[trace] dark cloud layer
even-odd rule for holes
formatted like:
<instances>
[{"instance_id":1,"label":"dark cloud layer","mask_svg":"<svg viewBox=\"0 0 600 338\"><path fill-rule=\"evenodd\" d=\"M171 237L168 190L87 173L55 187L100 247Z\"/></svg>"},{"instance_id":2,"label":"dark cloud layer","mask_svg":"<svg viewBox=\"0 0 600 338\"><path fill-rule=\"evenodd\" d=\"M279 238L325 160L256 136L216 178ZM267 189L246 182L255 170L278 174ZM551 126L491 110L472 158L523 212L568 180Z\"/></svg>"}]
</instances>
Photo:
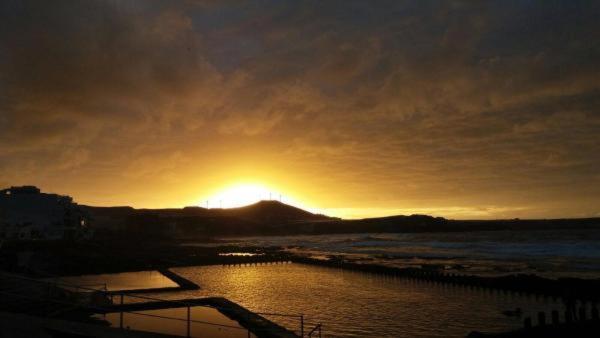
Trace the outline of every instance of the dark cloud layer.
<instances>
[{"instance_id":1,"label":"dark cloud layer","mask_svg":"<svg viewBox=\"0 0 600 338\"><path fill-rule=\"evenodd\" d=\"M0 184L31 183L79 196L80 200L107 204L126 203L126 198L149 206L187 203L193 192L182 193L184 197L171 196L166 190L183 185L201 192L203 182L217 179L205 173L244 167L249 176L261 170L302 182L299 195L329 209L350 208L352 215L399 210L417 210L468 217L526 217L587 216L600 214L600 47L600 4L596 1L302 1L3 1L0 5ZM147 198L149 186L169 197ZM242 169L230 170L243 176Z\"/></svg>"}]
</instances>

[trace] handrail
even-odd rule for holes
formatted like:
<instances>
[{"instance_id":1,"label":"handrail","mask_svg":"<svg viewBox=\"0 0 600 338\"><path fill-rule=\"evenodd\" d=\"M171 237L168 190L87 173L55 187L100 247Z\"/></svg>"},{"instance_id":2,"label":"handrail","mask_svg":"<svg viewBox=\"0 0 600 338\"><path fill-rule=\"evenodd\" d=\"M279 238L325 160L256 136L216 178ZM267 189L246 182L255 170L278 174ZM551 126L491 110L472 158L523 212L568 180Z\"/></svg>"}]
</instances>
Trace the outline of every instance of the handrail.
<instances>
[{"instance_id":1,"label":"handrail","mask_svg":"<svg viewBox=\"0 0 600 338\"><path fill-rule=\"evenodd\" d=\"M32 278L22 276L12 275L8 275L4 273L0 272L0 276L14 279L18 279L30 281L37 283L51 284L56 286L75 287L79 287L80 290L102 292L105 290L91 288L70 283L55 281L40 280ZM116 292L112 294L126 296L131 298L135 298L147 300L158 301L169 303L182 305L187 306L199 306L199 305L187 302L184 302L175 300L163 299L151 297L132 294L128 294L125 289L120 292ZM216 309L222 309L226 310L230 308L227 308L215 306L209 306ZM104 285L102 284L96 284L99 285Z\"/></svg>"},{"instance_id":2,"label":"handrail","mask_svg":"<svg viewBox=\"0 0 600 338\"><path fill-rule=\"evenodd\" d=\"M113 295L120 295L140 299L155 301L159 301L169 303L187 306L204 306L214 308L218 310L228 310L231 308L222 307L211 305L200 305L192 303L175 300L163 299L126 293L127 289L122 292L113 293ZM70 283L55 281L40 280L23 276L9 275L0 272L0 276L4 276L9 278L26 280L38 283L43 283L52 284L58 286L77 287L81 290L93 291L98 292L102 292L105 290L91 288ZM261 312L252 312L258 315L264 315L288 317L303 318L302 314L265 313ZM87 286L100 285L104 285L107 283L100 283L96 284L90 284Z\"/></svg>"},{"instance_id":3,"label":"handrail","mask_svg":"<svg viewBox=\"0 0 600 338\"><path fill-rule=\"evenodd\" d=\"M208 307L220 310L231 310L230 308L208 305L203 305L173 300L164 299L135 295L127 294L128 297L150 300L182 305L188 308L188 319L177 318L171 317L147 314L131 311L126 311L120 310L117 312L144 316L183 321L188 322L188 328L190 322L195 322L203 324L240 329L251 331L243 327L235 327L222 324L213 323L193 320L189 318L189 308L199 306ZM69 283L54 281L42 280L0 272L0 277L29 281L35 283L51 285L57 287L59 286L75 288L82 290L107 293L108 291L99 289L95 289L84 286ZM54 303L66 305L73 305L82 306L78 303L61 301L54 299L34 297L30 297L19 294L9 293L0 291L0 294L6 295L10 295L26 299L43 300ZM304 329L303 319L303 315L293 315L277 313L254 313L260 315L267 315L291 317L299 317L301 321L301 333ZM86 305L90 309L103 312L115 312L114 309L92 305ZM268 329L254 328L253 331L271 331ZM88 284L88 286L99 285L107 285L99 282L98 284ZM126 293L121 291L121 302ZM122 321L120 325L122 328Z\"/></svg>"},{"instance_id":4,"label":"handrail","mask_svg":"<svg viewBox=\"0 0 600 338\"><path fill-rule=\"evenodd\" d=\"M144 316L160 318L173 320L194 322L198 323L231 328L237 329L248 330L248 328L231 326L223 324L214 323L195 320L189 319L191 320L181 318L164 316L149 314L142 313L133 311L119 311L125 313ZM18 294L4 292L0 290L0 294L5 295L13 296L25 299L40 300L47 301L53 303L64 305L68 305L81 306L81 304L71 302L63 301L47 298L34 297L30 297ZM109 309L103 307L95 306L88 306L88 308L100 311L108 311ZM203 306L201 305L195 305L198 306Z\"/></svg>"},{"instance_id":5,"label":"handrail","mask_svg":"<svg viewBox=\"0 0 600 338\"><path fill-rule=\"evenodd\" d=\"M18 279L30 281L37 283L53 284L57 286L74 287L79 288L80 290L101 292L106 290L90 288L88 286L101 285L106 286L106 283L102 283L82 285L73 284L64 282L43 280L21 276L14 275L10 275L0 272L0 276L14 279ZM118 290L116 291L112 291L113 294L120 295L126 295L127 297L147 300L158 301L189 306L199 306L196 304L174 300L157 298L127 293L127 290ZM259 312L254 312L255 314L264 315L268 315L290 317L301 317L302 314L265 313ZM214 306L209 306L216 309L230 309L228 308Z\"/></svg>"},{"instance_id":6,"label":"handrail","mask_svg":"<svg viewBox=\"0 0 600 338\"><path fill-rule=\"evenodd\" d=\"M313 333L318 330L318 337L321 338L321 335L322 325L323 324L319 323L308 333L308 337L311 338Z\"/></svg>"},{"instance_id":7,"label":"handrail","mask_svg":"<svg viewBox=\"0 0 600 338\"><path fill-rule=\"evenodd\" d=\"M190 322L202 324L222 327L234 329L243 330L250 332L255 332L260 331L265 332L272 331L272 329L262 328L253 328L252 331L250 329L243 327L230 326L230 325L201 321L192 319L186 319L174 317L156 315L143 313L132 311L121 311L119 312L135 315L151 317L162 319ZM5 295L13 296L25 299L40 300L46 301L58 304L67 305L71 305L80 306L80 304L52 299L47 298L31 297L0 291L0 294ZM109 309L97 306L89 306L88 308L99 311L108 311ZM193 305L196 306L204 306L202 305Z\"/></svg>"},{"instance_id":8,"label":"handrail","mask_svg":"<svg viewBox=\"0 0 600 338\"><path fill-rule=\"evenodd\" d=\"M186 319L174 317L164 316L144 313L132 311L125 311L126 313L133 314L150 317L173 320L188 322L188 320ZM191 319L190 318L189 322L204 324L223 327L227 328L240 329L246 330L246 328L233 326L224 324L221 324L203 321Z\"/></svg>"}]
</instances>

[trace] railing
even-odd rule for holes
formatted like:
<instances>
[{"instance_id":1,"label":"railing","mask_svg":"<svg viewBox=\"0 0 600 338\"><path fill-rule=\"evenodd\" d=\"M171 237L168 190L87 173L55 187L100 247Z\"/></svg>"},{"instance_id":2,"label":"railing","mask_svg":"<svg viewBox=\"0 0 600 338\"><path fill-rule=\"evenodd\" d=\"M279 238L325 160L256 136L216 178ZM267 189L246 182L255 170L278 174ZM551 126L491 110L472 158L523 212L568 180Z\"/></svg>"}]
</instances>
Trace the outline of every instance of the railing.
<instances>
[{"instance_id":1,"label":"railing","mask_svg":"<svg viewBox=\"0 0 600 338\"><path fill-rule=\"evenodd\" d=\"M246 330L249 338L251 335L251 331L246 328L191 319L191 308L201 306L213 308L217 310L230 310L232 309L217 306L196 304L137 295L125 294L124 292L118 294L120 299L120 305L124 305L124 297L134 298L175 304L179 307L183 307L187 308L187 319L138 312L119 309L119 328L124 329L124 314L129 314L171 320L182 321L186 321L186 336L191 338L191 323L196 323L218 327L242 330ZM33 283L44 284L50 289L51 287L63 289L75 289L77 294L84 292L99 292L109 299L112 305L114 304L113 293L108 293L106 284L98 284L78 285L56 281L43 281L31 278L0 273L0 277L28 281ZM84 306L80 303L49 298L34 297L1 290L0 294L10 296L37 301L45 301L51 303L65 305L72 307L79 307ZM258 315L275 316L298 318L300 322L300 336L304 338L304 314L296 315L277 313L267 313L253 312ZM87 308L98 312L107 313L117 313L113 309L93 304L86 304ZM268 329L254 328L253 331L271 331ZM88 286L102 286L102 289L91 288ZM310 338L316 327L309 334ZM319 323L319 338L321 327Z\"/></svg>"},{"instance_id":2,"label":"railing","mask_svg":"<svg viewBox=\"0 0 600 338\"><path fill-rule=\"evenodd\" d=\"M299 320L300 336L304 338L304 316L303 314L297 315L286 314L276 313L272 313L254 312L255 314L260 315L271 316L275 316L293 318L298 318Z\"/></svg>"},{"instance_id":3,"label":"railing","mask_svg":"<svg viewBox=\"0 0 600 338\"><path fill-rule=\"evenodd\" d=\"M87 289L92 289L97 291L101 291L108 292L107 285L106 283L98 283L96 284L86 284L76 285L74 286L75 290L75 292L81 292L78 290L82 290L84 291ZM93 288L95 286L102 286L102 288L101 289L97 289Z\"/></svg>"},{"instance_id":4,"label":"railing","mask_svg":"<svg viewBox=\"0 0 600 338\"><path fill-rule=\"evenodd\" d=\"M247 328L228 325L196 320L190 318L190 306L188 309L188 314L187 319L143 313L131 311L120 311L120 317L119 328L124 330L123 319L123 314L125 313L139 316L143 316L178 321L182 321L187 323L186 330L186 337L191 337L190 323L197 323L214 326L247 331L249 337L251 337L251 331ZM80 306L82 304L65 301L61 301L53 299L47 298L31 297L0 291L0 294L26 299L41 301L70 306ZM110 309L96 306L88 306L88 308L98 311L110 311ZM201 305L193 305L196 306L203 306Z\"/></svg>"},{"instance_id":5,"label":"railing","mask_svg":"<svg viewBox=\"0 0 600 338\"><path fill-rule=\"evenodd\" d=\"M267 313L255 312L255 314L263 315L268 316L277 316L297 318L299 319L300 329L300 337L305 337L305 327L304 315L302 314L298 315L294 315L274 313ZM312 337L314 333L318 333L318 337L321 338L322 328L322 324L318 323L308 333L306 337Z\"/></svg>"},{"instance_id":6,"label":"railing","mask_svg":"<svg viewBox=\"0 0 600 338\"><path fill-rule=\"evenodd\" d=\"M310 332L309 330L308 336L309 338L312 337L313 333L318 332L318 337L321 338L321 332L322 324L318 323Z\"/></svg>"}]
</instances>

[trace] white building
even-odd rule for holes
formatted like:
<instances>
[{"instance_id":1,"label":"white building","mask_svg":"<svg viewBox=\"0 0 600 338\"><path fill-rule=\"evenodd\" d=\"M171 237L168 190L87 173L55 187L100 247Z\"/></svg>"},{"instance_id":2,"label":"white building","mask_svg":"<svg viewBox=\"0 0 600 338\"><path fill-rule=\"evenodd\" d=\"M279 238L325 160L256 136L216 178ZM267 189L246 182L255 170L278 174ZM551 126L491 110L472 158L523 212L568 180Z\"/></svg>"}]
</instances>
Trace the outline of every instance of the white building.
<instances>
[{"instance_id":1,"label":"white building","mask_svg":"<svg viewBox=\"0 0 600 338\"><path fill-rule=\"evenodd\" d=\"M73 202L71 197L54 194L41 193L36 186L21 186L0 190L0 239L10 239L27 240L44 239L48 240L55 239L79 239L91 237L92 233L88 226L88 219L85 214L77 204Z\"/></svg>"}]
</instances>

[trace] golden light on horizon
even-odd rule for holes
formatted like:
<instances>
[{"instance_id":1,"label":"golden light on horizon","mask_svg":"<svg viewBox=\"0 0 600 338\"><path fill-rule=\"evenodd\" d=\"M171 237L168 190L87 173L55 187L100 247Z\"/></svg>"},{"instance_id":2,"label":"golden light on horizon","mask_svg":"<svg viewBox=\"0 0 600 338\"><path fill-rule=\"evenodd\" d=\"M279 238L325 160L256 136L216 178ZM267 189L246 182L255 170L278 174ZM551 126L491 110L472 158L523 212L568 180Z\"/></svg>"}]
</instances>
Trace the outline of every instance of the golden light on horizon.
<instances>
[{"instance_id":1,"label":"golden light on horizon","mask_svg":"<svg viewBox=\"0 0 600 338\"><path fill-rule=\"evenodd\" d=\"M258 202L263 199L269 199L269 193L272 197L273 192L268 188L263 185L254 183L243 183L231 185L211 195L205 202L207 207L216 208L231 208L240 207Z\"/></svg>"},{"instance_id":2,"label":"golden light on horizon","mask_svg":"<svg viewBox=\"0 0 600 338\"><path fill-rule=\"evenodd\" d=\"M47 191L71 195L78 203L95 206L131 206L137 208L179 208L187 206L234 207L282 195L284 203L334 216L352 218L387 216L402 213L421 213L464 219L599 217L600 213L600 165L598 71L595 42L600 28L595 2L566 6L523 2L478 6L446 4L413 6L397 0L393 6L363 5L369 19L354 21L355 6L319 6L303 1L255 5L233 1L216 1L210 6L201 1L135 2L135 6L123 6L121 1L75 1L65 5L36 0L25 6L16 1L0 1L0 51L0 188L33 184ZM555 22L563 34L558 36L544 27ZM528 13L539 13L532 27ZM233 188L241 182L255 187Z\"/></svg>"},{"instance_id":3,"label":"golden light on horizon","mask_svg":"<svg viewBox=\"0 0 600 338\"><path fill-rule=\"evenodd\" d=\"M241 207L256 203L262 200L275 200L299 207L303 207L303 203L300 203L279 190L261 183L237 183L226 186L197 203L201 206L211 208L232 208Z\"/></svg>"}]
</instances>

